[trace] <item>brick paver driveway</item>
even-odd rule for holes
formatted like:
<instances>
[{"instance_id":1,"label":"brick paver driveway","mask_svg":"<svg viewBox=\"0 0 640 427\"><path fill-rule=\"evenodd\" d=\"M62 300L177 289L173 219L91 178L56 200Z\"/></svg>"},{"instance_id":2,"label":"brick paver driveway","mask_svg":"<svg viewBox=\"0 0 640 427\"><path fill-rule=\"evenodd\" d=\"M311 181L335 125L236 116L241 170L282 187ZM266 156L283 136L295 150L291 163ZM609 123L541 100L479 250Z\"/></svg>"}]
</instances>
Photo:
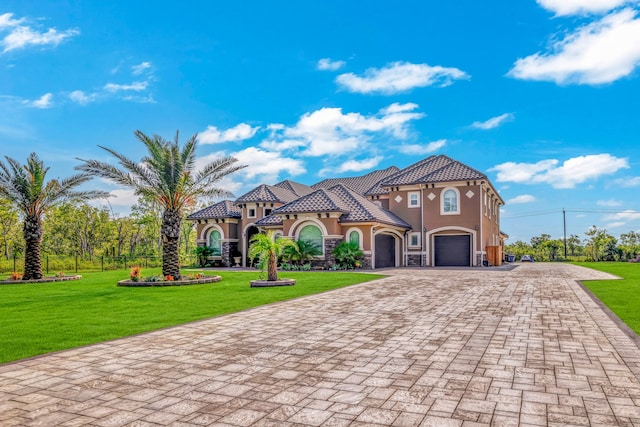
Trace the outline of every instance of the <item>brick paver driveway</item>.
<instances>
[{"instance_id":1,"label":"brick paver driveway","mask_svg":"<svg viewBox=\"0 0 640 427\"><path fill-rule=\"evenodd\" d=\"M609 278L604 274L569 265L527 264L508 272L483 269L447 270L389 270L390 277L374 282L156 332L0 366L0 425L87 425L110 426L185 425L361 426L382 425L407 426L430 425L640 425L640 350L580 288L575 279Z\"/></svg>"}]
</instances>

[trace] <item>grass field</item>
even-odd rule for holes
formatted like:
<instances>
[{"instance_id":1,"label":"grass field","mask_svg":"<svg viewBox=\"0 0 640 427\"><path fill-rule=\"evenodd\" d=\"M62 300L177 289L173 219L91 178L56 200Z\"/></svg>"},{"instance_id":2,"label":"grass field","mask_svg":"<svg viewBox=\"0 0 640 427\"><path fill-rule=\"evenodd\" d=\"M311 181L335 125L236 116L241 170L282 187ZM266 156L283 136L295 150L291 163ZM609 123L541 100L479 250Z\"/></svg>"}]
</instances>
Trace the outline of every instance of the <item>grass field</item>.
<instances>
[{"instance_id":1,"label":"grass field","mask_svg":"<svg viewBox=\"0 0 640 427\"><path fill-rule=\"evenodd\" d=\"M0 285L0 363L11 361L49 352L76 347L238 311L248 308L330 290L383 277L379 275L336 272L286 272L282 277L295 278L298 283L294 286L265 288L250 288L249 281L258 278L258 272L244 272L222 271L205 273L223 276L219 283L173 287L130 288L116 286L117 281L128 278L128 269L97 273L84 273L82 280L50 283ZM144 270L143 275L159 274L159 270Z\"/></svg>"},{"instance_id":2,"label":"grass field","mask_svg":"<svg viewBox=\"0 0 640 427\"><path fill-rule=\"evenodd\" d=\"M621 280L593 281L583 281L583 284L632 329L640 335L640 263L608 262L585 262L574 264L613 274L624 279Z\"/></svg>"}]
</instances>

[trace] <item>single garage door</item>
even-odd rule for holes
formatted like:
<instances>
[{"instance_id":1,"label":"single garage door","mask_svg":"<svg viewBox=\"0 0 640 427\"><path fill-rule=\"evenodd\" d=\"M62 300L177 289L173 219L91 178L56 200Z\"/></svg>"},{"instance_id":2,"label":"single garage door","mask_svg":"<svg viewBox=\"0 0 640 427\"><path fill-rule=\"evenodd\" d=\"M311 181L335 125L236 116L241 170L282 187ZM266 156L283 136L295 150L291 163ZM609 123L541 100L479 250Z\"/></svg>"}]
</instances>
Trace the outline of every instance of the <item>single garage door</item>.
<instances>
[{"instance_id":1,"label":"single garage door","mask_svg":"<svg viewBox=\"0 0 640 427\"><path fill-rule=\"evenodd\" d=\"M470 235L456 235L454 236L435 236L434 244L435 262L435 266L471 266L470 257Z\"/></svg>"},{"instance_id":2,"label":"single garage door","mask_svg":"<svg viewBox=\"0 0 640 427\"><path fill-rule=\"evenodd\" d=\"M395 258L396 254L396 248L395 239L393 236L385 234L379 234L375 236L375 268L379 268L396 267L396 262Z\"/></svg>"}]
</instances>

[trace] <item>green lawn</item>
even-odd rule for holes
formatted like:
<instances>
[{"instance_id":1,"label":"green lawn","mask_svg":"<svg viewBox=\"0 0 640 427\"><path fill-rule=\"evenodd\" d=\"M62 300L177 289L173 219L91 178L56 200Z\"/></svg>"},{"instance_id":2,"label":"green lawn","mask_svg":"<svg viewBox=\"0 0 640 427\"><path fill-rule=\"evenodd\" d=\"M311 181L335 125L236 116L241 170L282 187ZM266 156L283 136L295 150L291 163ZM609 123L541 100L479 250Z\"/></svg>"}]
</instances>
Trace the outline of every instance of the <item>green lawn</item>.
<instances>
[{"instance_id":1,"label":"green lawn","mask_svg":"<svg viewBox=\"0 0 640 427\"><path fill-rule=\"evenodd\" d=\"M618 316L622 320L632 329L640 335L640 263L610 262L583 262L574 264L610 273L623 278L623 280L591 281L583 281L583 284Z\"/></svg>"},{"instance_id":2,"label":"green lawn","mask_svg":"<svg viewBox=\"0 0 640 427\"><path fill-rule=\"evenodd\" d=\"M117 281L128 278L128 270L94 273L84 273L82 280L50 283L0 285L0 363L16 360L36 355L80 346L233 312L257 306L330 290L383 277L379 275L356 273L332 272L286 272L280 276L294 278L298 281L295 286L264 288L250 288L249 281L258 278L258 272L235 272L231 271L209 272L205 274L222 275L222 281L217 283L174 287L160 287L138 288L116 286ZM159 270L148 269L143 271L144 276L157 274Z\"/></svg>"}]
</instances>

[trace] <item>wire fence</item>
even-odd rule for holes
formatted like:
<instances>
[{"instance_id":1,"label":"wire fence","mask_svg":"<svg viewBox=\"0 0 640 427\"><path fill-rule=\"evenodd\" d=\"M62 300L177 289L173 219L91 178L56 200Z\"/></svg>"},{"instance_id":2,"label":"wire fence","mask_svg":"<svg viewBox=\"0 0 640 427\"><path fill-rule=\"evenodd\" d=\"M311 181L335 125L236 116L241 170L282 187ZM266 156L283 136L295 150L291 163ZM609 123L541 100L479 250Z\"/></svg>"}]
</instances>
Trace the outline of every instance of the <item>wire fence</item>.
<instances>
[{"instance_id":1,"label":"wire fence","mask_svg":"<svg viewBox=\"0 0 640 427\"><path fill-rule=\"evenodd\" d=\"M42 256L42 265L43 273L48 275L60 272L75 272L104 271L130 268L136 266L147 268L162 267L162 260L161 256L153 255L133 255L111 256L97 256L90 258L75 256L47 255L46 254ZM13 256L15 257L7 259L3 257L0 260L0 273L4 274L14 272L24 272L24 257ZM181 266L197 266L197 257L194 255L180 255L180 262Z\"/></svg>"}]
</instances>

